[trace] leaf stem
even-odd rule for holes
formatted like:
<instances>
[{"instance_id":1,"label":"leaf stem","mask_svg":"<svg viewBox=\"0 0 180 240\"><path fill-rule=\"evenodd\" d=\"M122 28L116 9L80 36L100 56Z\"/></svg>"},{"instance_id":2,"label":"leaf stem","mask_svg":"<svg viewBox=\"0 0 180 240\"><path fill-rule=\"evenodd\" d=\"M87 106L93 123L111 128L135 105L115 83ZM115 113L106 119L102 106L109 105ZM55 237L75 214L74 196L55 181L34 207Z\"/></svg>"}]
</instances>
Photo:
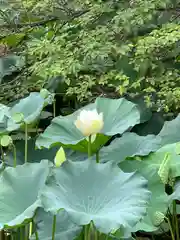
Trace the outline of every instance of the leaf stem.
<instances>
[{"instance_id":1,"label":"leaf stem","mask_svg":"<svg viewBox=\"0 0 180 240\"><path fill-rule=\"evenodd\" d=\"M2 161L4 164L4 153L3 148L0 144L1 156Z\"/></svg>"},{"instance_id":2,"label":"leaf stem","mask_svg":"<svg viewBox=\"0 0 180 240\"><path fill-rule=\"evenodd\" d=\"M177 201L173 200L173 219L174 227L176 234L176 240L179 240L179 230L178 221L176 209L176 202Z\"/></svg>"},{"instance_id":3,"label":"leaf stem","mask_svg":"<svg viewBox=\"0 0 180 240\"><path fill-rule=\"evenodd\" d=\"M17 157L16 148L14 144L12 144L13 151L14 163L14 167L18 166L17 165Z\"/></svg>"},{"instance_id":4,"label":"leaf stem","mask_svg":"<svg viewBox=\"0 0 180 240\"><path fill-rule=\"evenodd\" d=\"M9 234L7 232L4 236L4 240L8 240L9 238Z\"/></svg>"},{"instance_id":5,"label":"leaf stem","mask_svg":"<svg viewBox=\"0 0 180 240\"><path fill-rule=\"evenodd\" d=\"M152 235L152 240L155 240L153 233Z\"/></svg>"},{"instance_id":6,"label":"leaf stem","mask_svg":"<svg viewBox=\"0 0 180 240\"><path fill-rule=\"evenodd\" d=\"M24 240L24 231L23 227L20 227L20 240Z\"/></svg>"},{"instance_id":7,"label":"leaf stem","mask_svg":"<svg viewBox=\"0 0 180 240\"><path fill-rule=\"evenodd\" d=\"M108 240L109 239L109 235L111 234L107 234L106 237L106 239L104 240Z\"/></svg>"},{"instance_id":8,"label":"leaf stem","mask_svg":"<svg viewBox=\"0 0 180 240\"><path fill-rule=\"evenodd\" d=\"M39 240L38 235L37 229L35 229L35 236L36 240Z\"/></svg>"},{"instance_id":9,"label":"leaf stem","mask_svg":"<svg viewBox=\"0 0 180 240\"><path fill-rule=\"evenodd\" d=\"M53 116L55 119L56 115L56 100L54 98L53 105Z\"/></svg>"},{"instance_id":10,"label":"leaf stem","mask_svg":"<svg viewBox=\"0 0 180 240\"><path fill-rule=\"evenodd\" d=\"M88 234L88 225L84 226L84 240L85 240L89 239L87 238Z\"/></svg>"},{"instance_id":11,"label":"leaf stem","mask_svg":"<svg viewBox=\"0 0 180 240\"><path fill-rule=\"evenodd\" d=\"M29 224L25 225L24 230L25 232L24 235L25 233L24 240L29 240Z\"/></svg>"},{"instance_id":12,"label":"leaf stem","mask_svg":"<svg viewBox=\"0 0 180 240\"><path fill-rule=\"evenodd\" d=\"M33 228L33 224L32 220L29 224L29 239L31 237Z\"/></svg>"},{"instance_id":13,"label":"leaf stem","mask_svg":"<svg viewBox=\"0 0 180 240\"><path fill-rule=\"evenodd\" d=\"M91 234L90 230L90 226L89 225L85 225L84 228L84 240L90 240L90 234Z\"/></svg>"},{"instance_id":14,"label":"leaf stem","mask_svg":"<svg viewBox=\"0 0 180 240\"><path fill-rule=\"evenodd\" d=\"M96 152L96 163L99 163L99 152L100 151Z\"/></svg>"},{"instance_id":15,"label":"leaf stem","mask_svg":"<svg viewBox=\"0 0 180 240\"><path fill-rule=\"evenodd\" d=\"M177 215L175 216L176 220L176 239L179 240L180 239L179 232L179 228Z\"/></svg>"},{"instance_id":16,"label":"leaf stem","mask_svg":"<svg viewBox=\"0 0 180 240\"><path fill-rule=\"evenodd\" d=\"M2 239L3 240L4 236L4 231L2 229L0 232L0 239Z\"/></svg>"},{"instance_id":17,"label":"leaf stem","mask_svg":"<svg viewBox=\"0 0 180 240\"><path fill-rule=\"evenodd\" d=\"M16 240L16 233L15 233L11 235L11 240Z\"/></svg>"},{"instance_id":18,"label":"leaf stem","mask_svg":"<svg viewBox=\"0 0 180 240\"><path fill-rule=\"evenodd\" d=\"M35 238L37 240L39 240L38 234L37 227L33 219L32 220L32 229L34 230Z\"/></svg>"},{"instance_id":19,"label":"leaf stem","mask_svg":"<svg viewBox=\"0 0 180 240\"><path fill-rule=\"evenodd\" d=\"M28 147L28 127L26 123L25 124L25 163L27 163Z\"/></svg>"},{"instance_id":20,"label":"leaf stem","mask_svg":"<svg viewBox=\"0 0 180 240\"><path fill-rule=\"evenodd\" d=\"M91 149L91 136L90 134L88 141L88 157L91 157L92 154Z\"/></svg>"},{"instance_id":21,"label":"leaf stem","mask_svg":"<svg viewBox=\"0 0 180 240\"><path fill-rule=\"evenodd\" d=\"M56 215L54 215L53 220L52 233L52 240L55 240L56 224Z\"/></svg>"},{"instance_id":22,"label":"leaf stem","mask_svg":"<svg viewBox=\"0 0 180 240\"><path fill-rule=\"evenodd\" d=\"M168 219L170 218L165 217L166 221L167 220L169 227L172 239L173 240L175 240L175 238L171 224L170 220Z\"/></svg>"},{"instance_id":23,"label":"leaf stem","mask_svg":"<svg viewBox=\"0 0 180 240\"><path fill-rule=\"evenodd\" d=\"M94 240L98 240L98 232L94 226Z\"/></svg>"}]
</instances>

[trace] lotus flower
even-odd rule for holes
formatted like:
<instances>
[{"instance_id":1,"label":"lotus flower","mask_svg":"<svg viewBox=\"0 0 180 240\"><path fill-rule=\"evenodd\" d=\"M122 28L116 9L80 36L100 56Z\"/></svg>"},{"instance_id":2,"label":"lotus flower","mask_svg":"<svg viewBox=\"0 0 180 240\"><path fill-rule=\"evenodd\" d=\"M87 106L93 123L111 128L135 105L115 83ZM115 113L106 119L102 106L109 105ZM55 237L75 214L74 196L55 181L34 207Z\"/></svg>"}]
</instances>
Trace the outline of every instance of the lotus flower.
<instances>
[{"instance_id":1,"label":"lotus flower","mask_svg":"<svg viewBox=\"0 0 180 240\"><path fill-rule=\"evenodd\" d=\"M99 133L102 129L104 124L103 119L103 113L101 113L99 114L96 109L92 110L82 110L80 113L80 114L75 122L75 126L81 131L83 135L87 137L91 135L93 135Z\"/></svg>"}]
</instances>

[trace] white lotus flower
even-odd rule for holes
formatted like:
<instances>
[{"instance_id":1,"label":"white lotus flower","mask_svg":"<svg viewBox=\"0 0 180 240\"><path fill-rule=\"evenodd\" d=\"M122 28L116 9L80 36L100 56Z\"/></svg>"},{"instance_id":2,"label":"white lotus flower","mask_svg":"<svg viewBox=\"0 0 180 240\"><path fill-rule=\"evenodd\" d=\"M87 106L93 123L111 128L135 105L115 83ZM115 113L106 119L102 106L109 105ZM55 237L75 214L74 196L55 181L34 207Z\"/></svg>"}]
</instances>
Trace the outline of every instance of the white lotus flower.
<instances>
[{"instance_id":1,"label":"white lotus flower","mask_svg":"<svg viewBox=\"0 0 180 240\"><path fill-rule=\"evenodd\" d=\"M93 135L99 133L102 129L104 124L103 119L103 113L98 114L97 110L95 109L93 110L82 110L80 113L80 114L75 122L75 126L81 131L83 135L87 137L91 135Z\"/></svg>"}]
</instances>

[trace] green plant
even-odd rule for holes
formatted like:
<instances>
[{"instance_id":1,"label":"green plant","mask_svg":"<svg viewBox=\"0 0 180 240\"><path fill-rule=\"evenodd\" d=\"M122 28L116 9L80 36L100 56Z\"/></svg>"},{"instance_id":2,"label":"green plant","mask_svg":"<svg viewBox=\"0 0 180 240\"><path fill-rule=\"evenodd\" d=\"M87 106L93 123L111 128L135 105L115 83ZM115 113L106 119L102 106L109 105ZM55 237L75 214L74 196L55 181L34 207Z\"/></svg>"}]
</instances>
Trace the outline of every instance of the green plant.
<instances>
[{"instance_id":1,"label":"green plant","mask_svg":"<svg viewBox=\"0 0 180 240\"><path fill-rule=\"evenodd\" d=\"M141 97L153 109L167 113L177 115L179 111L179 99L180 92L179 85L179 42L180 38L179 15L179 0L158 0L110 1L90 1L78 0L69 1L63 0L39 1L29 0L27 1L16 1L16 5L11 1L3 1L1 15L1 26L5 31L0 42L9 46L12 52L16 52L25 58L25 67L18 76L12 76L14 83L2 85L0 89L0 99L4 102L24 96L28 92L34 91L46 86L70 101L81 103L93 101L98 95L116 98L126 96L130 98Z\"/></svg>"},{"instance_id":2,"label":"green plant","mask_svg":"<svg viewBox=\"0 0 180 240\"><path fill-rule=\"evenodd\" d=\"M179 195L179 183L178 178L180 174L179 167L180 155L179 146L180 136L176 129L180 127L180 117L166 123L157 135L140 136L132 131L134 126L149 120L150 114L143 118L139 106L123 98L117 99L97 98L95 102L87 105L68 116L58 116L53 119L50 125L43 133L31 137L30 126L36 129L42 110L48 103L52 104L51 94L44 89L39 93L32 93L26 98L21 100L12 107L1 106L0 122L2 127L0 129L2 166L0 174L0 196L1 212L0 229L19 239L35 239L44 240L71 239L84 240L125 239L130 238L138 231L152 232L153 236L165 224L168 235L170 231L173 240L179 240L179 228L177 216L178 208L176 200L180 200ZM16 141L12 139L15 131L25 131L25 140ZM121 137L114 140L107 146L105 146L111 137L121 133ZM12 153L11 148L12 144L16 150ZM27 139L27 132L31 139ZM168 185L170 190L165 190ZM12 163L16 159L16 164Z\"/></svg>"}]
</instances>

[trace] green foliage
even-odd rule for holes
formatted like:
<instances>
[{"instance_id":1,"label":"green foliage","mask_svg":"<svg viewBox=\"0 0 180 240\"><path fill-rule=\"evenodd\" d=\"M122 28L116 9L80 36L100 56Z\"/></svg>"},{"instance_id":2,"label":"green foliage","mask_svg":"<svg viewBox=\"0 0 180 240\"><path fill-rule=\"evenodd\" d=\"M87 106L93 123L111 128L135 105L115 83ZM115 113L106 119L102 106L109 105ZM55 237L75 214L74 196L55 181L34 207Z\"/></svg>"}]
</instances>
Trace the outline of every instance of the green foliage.
<instances>
[{"instance_id":1,"label":"green foliage","mask_svg":"<svg viewBox=\"0 0 180 240\"><path fill-rule=\"evenodd\" d=\"M14 34L14 42L17 42L19 32L25 36L18 46L21 50L21 54L26 56L27 70L22 72L19 80L23 83L19 91L22 95L34 88L38 89L41 87L50 85L54 78L59 77L65 81L62 88L62 81L58 81L55 91L59 93L65 93L65 97L73 98L76 97L79 102L90 101L100 95L111 97L126 96L133 98L138 96L143 97L148 106L159 111L171 112L178 113L180 104L179 100L180 91L179 87L180 83L179 74L179 42L180 38L179 15L178 11L179 7L179 0L159 0L114 1L83 1L79 0L69 1L39 1L30 0L26 1L19 1L15 4L6 2L6 6L2 11L2 25L9 31ZM7 33L1 40L11 46L13 42L7 39ZM13 93L18 87L15 82L11 88ZM1 92L3 102L6 98ZM5 85L1 91L6 91ZM47 19L43 17L47 15Z\"/></svg>"}]
</instances>

